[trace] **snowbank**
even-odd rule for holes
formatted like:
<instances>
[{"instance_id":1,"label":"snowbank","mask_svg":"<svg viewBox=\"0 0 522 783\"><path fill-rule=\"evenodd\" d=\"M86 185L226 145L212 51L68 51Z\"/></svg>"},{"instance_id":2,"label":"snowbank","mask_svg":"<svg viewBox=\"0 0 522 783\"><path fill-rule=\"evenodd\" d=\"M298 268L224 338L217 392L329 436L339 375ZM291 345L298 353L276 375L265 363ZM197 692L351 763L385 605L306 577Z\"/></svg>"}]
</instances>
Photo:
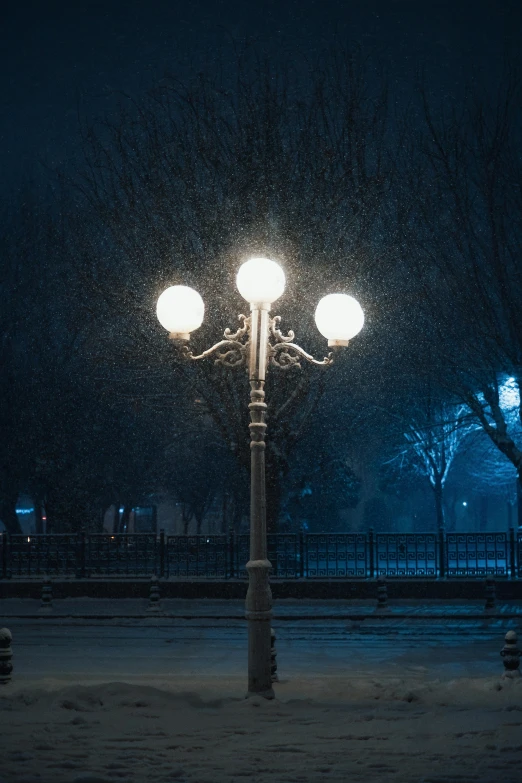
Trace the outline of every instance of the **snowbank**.
<instances>
[{"instance_id":1,"label":"snowbank","mask_svg":"<svg viewBox=\"0 0 522 783\"><path fill-rule=\"evenodd\" d=\"M522 783L522 680L480 679L429 680L419 666L419 675L401 679L352 678L327 676L276 683L277 700L243 699L244 678L189 678L166 681L67 684L62 680L43 680L31 686L13 683L0 690L0 782L5 783L106 783L110 781L220 783L246 779L260 783L314 783L325 780L340 783L411 783Z\"/></svg>"}]
</instances>

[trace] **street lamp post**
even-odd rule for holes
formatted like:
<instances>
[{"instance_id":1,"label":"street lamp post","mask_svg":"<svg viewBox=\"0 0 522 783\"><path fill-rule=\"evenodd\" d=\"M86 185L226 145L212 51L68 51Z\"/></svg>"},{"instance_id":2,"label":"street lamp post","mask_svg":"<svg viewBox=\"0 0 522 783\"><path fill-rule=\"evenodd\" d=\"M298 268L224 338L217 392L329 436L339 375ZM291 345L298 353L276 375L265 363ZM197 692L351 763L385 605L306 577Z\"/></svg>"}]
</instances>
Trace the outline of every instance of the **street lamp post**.
<instances>
[{"instance_id":1,"label":"street lamp post","mask_svg":"<svg viewBox=\"0 0 522 783\"><path fill-rule=\"evenodd\" d=\"M202 324L205 304L197 292L185 286L173 286L165 290L158 299L157 308L158 319L175 342L183 358L196 361L211 357L218 363L230 367L246 366L250 384L251 495L250 514L250 559L246 565L249 581L246 599L246 617L248 621L248 694L255 694L270 698L274 697L271 679L271 634L272 598L269 581L270 564L267 554L265 473L265 416L267 408L264 389L268 365L284 369L301 364L302 360L325 368L333 363L333 351L319 362L294 343L294 332L283 335L279 328L280 316L270 317L271 305L283 294L286 276L278 264L268 258L252 258L241 266L237 275L237 288L250 307L250 316L239 315L241 326L234 334L227 328L221 341L199 355L194 355L189 345L190 333ZM356 300L345 294L331 294L323 298L317 306L315 317L319 331L328 339L328 345L334 350L346 345L360 331L364 322L363 311Z\"/></svg>"}]
</instances>

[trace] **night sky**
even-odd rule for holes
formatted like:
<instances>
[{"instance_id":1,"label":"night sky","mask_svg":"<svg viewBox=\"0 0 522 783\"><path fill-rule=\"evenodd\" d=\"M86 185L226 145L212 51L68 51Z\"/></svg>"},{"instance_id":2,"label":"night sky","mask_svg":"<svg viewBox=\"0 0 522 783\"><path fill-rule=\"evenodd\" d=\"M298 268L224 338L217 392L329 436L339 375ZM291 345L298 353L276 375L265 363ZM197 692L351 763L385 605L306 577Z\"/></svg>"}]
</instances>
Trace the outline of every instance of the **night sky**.
<instances>
[{"instance_id":1,"label":"night sky","mask_svg":"<svg viewBox=\"0 0 522 783\"><path fill-rule=\"evenodd\" d=\"M336 43L361 45L385 60L396 95L406 94L420 66L427 68L432 88L451 94L459 87L461 70L470 73L477 68L488 74L497 72L506 52L516 58L522 30L522 4L517 0L488 0L445 2L409 0L298 0L250 2L195 0L188 2L134 0L101 2L51 0L23 0L3 8L0 26L0 48L3 106L0 116L0 162L4 189L15 189L30 179L44 183L46 175L38 161L54 164L73 160L78 146L77 108L80 95L81 110L87 118L108 111L115 105L117 90L139 95L167 69L182 74L203 68L218 54L233 57L233 41L255 40L260 50L295 63L306 56L315 57Z\"/></svg>"}]
</instances>

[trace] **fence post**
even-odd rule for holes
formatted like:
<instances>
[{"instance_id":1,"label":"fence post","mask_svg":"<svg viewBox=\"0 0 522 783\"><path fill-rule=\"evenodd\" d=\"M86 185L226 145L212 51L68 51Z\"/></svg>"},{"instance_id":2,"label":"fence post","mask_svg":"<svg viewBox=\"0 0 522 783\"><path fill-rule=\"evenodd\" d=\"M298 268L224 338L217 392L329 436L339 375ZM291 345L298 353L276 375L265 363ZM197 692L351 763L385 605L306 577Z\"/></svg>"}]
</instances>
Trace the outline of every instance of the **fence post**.
<instances>
[{"instance_id":1,"label":"fence post","mask_svg":"<svg viewBox=\"0 0 522 783\"><path fill-rule=\"evenodd\" d=\"M160 528L159 543L159 575L162 579L165 575L165 530Z\"/></svg>"},{"instance_id":2,"label":"fence post","mask_svg":"<svg viewBox=\"0 0 522 783\"><path fill-rule=\"evenodd\" d=\"M495 581L493 577L487 577L485 581L485 610L489 611L495 609L496 599L496 594Z\"/></svg>"},{"instance_id":3,"label":"fence post","mask_svg":"<svg viewBox=\"0 0 522 783\"><path fill-rule=\"evenodd\" d=\"M11 645L12 641L12 635L9 629L3 627L0 631L0 685L9 683L11 679L11 674L13 669L12 662L12 649Z\"/></svg>"},{"instance_id":4,"label":"fence post","mask_svg":"<svg viewBox=\"0 0 522 783\"><path fill-rule=\"evenodd\" d=\"M235 578L235 566L234 557L235 559L234 533L230 532L228 536L228 546L230 569L230 578Z\"/></svg>"},{"instance_id":5,"label":"fence post","mask_svg":"<svg viewBox=\"0 0 522 783\"><path fill-rule=\"evenodd\" d=\"M8 533L4 532L2 535L2 575L5 580L7 577L7 559L8 537Z\"/></svg>"},{"instance_id":6,"label":"fence post","mask_svg":"<svg viewBox=\"0 0 522 783\"><path fill-rule=\"evenodd\" d=\"M517 645L517 633L513 630L511 630L506 633L505 640L505 644L500 654L502 656L504 665L504 672L502 676L505 678L518 678L520 675L520 662L521 652Z\"/></svg>"},{"instance_id":7,"label":"fence post","mask_svg":"<svg viewBox=\"0 0 522 783\"><path fill-rule=\"evenodd\" d=\"M76 574L77 578L84 578L86 574L86 535L84 530L81 530L78 534L77 559L77 563Z\"/></svg>"},{"instance_id":8,"label":"fence post","mask_svg":"<svg viewBox=\"0 0 522 783\"><path fill-rule=\"evenodd\" d=\"M160 607L160 599L161 597L159 584L158 579L156 575L152 575L150 579L149 594L149 599L148 612L155 612L159 611Z\"/></svg>"},{"instance_id":9,"label":"fence post","mask_svg":"<svg viewBox=\"0 0 522 783\"><path fill-rule=\"evenodd\" d=\"M516 540L515 531L512 526L509 530L509 545L510 575L511 579L515 579L517 577L516 562Z\"/></svg>"},{"instance_id":10,"label":"fence post","mask_svg":"<svg viewBox=\"0 0 522 783\"><path fill-rule=\"evenodd\" d=\"M446 575L446 546L445 531L443 527L440 527L438 532L439 546L439 578L444 578Z\"/></svg>"},{"instance_id":11,"label":"fence post","mask_svg":"<svg viewBox=\"0 0 522 783\"><path fill-rule=\"evenodd\" d=\"M374 549L374 532L373 527L370 527L367 538L367 542L369 558L369 575L372 580L375 574Z\"/></svg>"},{"instance_id":12,"label":"fence post","mask_svg":"<svg viewBox=\"0 0 522 783\"><path fill-rule=\"evenodd\" d=\"M305 572L305 565L304 561L305 553L305 537L303 531L300 531L299 536L299 547L300 563L299 578L304 578ZM306 550L307 552L307 545Z\"/></svg>"},{"instance_id":13,"label":"fence post","mask_svg":"<svg viewBox=\"0 0 522 783\"><path fill-rule=\"evenodd\" d=\"M53 604L53 599L52 582L48 575L44 575L41 588L41 598L40 611L51 611Z\"/></svg>"},{"instance_id":14,"label":"fence post","mask_svg":"<svg viewBox=\"0 0 522 783\"><path fill-rule=\"evenodd\" d=\"M271 636L271 682L279 682L279 678L277 672L277 653L275 645L276 643L276 636L275 631L272 627L270 630Z\"/></svg>"},{"instance_id":15,"label":"fence post","mask_svg":"<svg viewBox=\"0 0 522 783\"><path fill-rule=\"evenodd\" d=\"M388 602L387 582L386 575L382 574L377 577L377 607L378 611L389 611Z\"/></svg>"}]
</instances>

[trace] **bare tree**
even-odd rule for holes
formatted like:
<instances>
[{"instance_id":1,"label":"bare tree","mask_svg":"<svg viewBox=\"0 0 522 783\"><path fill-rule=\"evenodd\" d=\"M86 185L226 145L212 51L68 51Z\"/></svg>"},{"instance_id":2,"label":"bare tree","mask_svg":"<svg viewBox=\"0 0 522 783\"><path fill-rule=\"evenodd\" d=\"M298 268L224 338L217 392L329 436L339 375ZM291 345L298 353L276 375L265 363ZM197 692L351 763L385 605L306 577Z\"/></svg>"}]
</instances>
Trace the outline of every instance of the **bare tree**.
<instances>
[{"instance_id":1,"label":"bare tree","mask_svg":"<svg viewBox=\"0 0 522 783\"><path fill-rule=\"evenodd\" d=\"M196 534L201 534L202 526L205 516L217 497L227 485L227 474L231 472L231 456L212 428L212 422L205 422L206 416L201 414L201 410L195 412L191 422L185 422L185 426L176 433L167 447L163 476L163 486L181 505L182 510L183 532L187 536L191 520L196 520Z\"/></svg>"},{"instance_id":2,"label":"bare tree","mask_svg":"<svg viewBox=\"0 0 522 783\"><path fill-rule=\"evenodd\" d=\"M522 107L520 78L508 67L498 87L490 92L472 86L463 102L449 107L438 105L423 91L422 95L426 129L422 135L410 127L411 145L408 150L408 165L404 165L408 196L403 193L401 215L403 236L417 274L417 295L430 335L432 354L424 369L432 373L470 409L495 446L517 470L519 487L522 481L522 441L514 420L521 421L520 387L522 382L522 264L520 238L522 231L522 166L520 155ZM502 391L508 378L518 393L516 416L508 415L502 403Z\"/></svg>"},{"instance_id":3,"label":"bare tree","mask_svg":"<svg viewBox=\"0 0 522 783\"><path fill-rule=\"evenodd\" d=\"M437 526L441 531L445 526L444 488L456 455L462 450L464 442L479 426L471 415L469 408L465 405L452 403L428 395L420 398L406 406L405 413L400 419L400 424L404 425L403 437L405 442L403 446L398 446L396 453L390 462L394 462L400 470L409 469L428 480L434 496Z\"/></svg>"},{"instance_id":4,"label":"bare tree","mask_svg":"<svg viewBox=\"0 0 522 783\"><path fill-rule=\"evenodd\" d=\"M495 446L489 437L485 435L484 431L480 430L472 436L470 446L467 453L466 466L466 474L471 480L471 486L480 493L491 495L494 497L501 498L512 504L516 503L517 495L516 491L517 479L517 473L514 466Z\"/></svg>"},{"instance_id":5,"label":"bare tree","mask_svg":"<svg viewBox=\"0 0 522 783\"><path fill-rule=\"evenodd\" d=\"M358 293L374 273L380 256L374 248L379 235L380 212L392 177L386 158L387 94L384 80L371 89L364 59L342 53L308 74L307 81L273 68L248 53L240 58L233 73L201 74L186 84L169 75L142 100L125 100L117 117L84 127L85 169L74 191L83 223L74 227L83 251L83 275L89 291L106 301L105 334L99 329L105 356L137 371L163 375L162 386L178 384L189 396L203 398L220 434L243 467L249 460L245 378L220 372L218 368L175 366L152 319L155 299L165 285L181 281L198 287L208 305L209 323L229 324L235 308L246 306L229 297L238 262L249 253L268 254L284 262L290 286L283 299L286 314L300 324L299 334L317 345L311 317L317 300L317 279L326 293L340 286ZM324 391L323 377L296 371L267 382L270 410L267 458L268 528L275 530L284 479L288 472L290 454ZM194 341L214 342L216 331L204 324ZM113 337L124 334L124 345Z\"/></svg>"}]
</instances>

